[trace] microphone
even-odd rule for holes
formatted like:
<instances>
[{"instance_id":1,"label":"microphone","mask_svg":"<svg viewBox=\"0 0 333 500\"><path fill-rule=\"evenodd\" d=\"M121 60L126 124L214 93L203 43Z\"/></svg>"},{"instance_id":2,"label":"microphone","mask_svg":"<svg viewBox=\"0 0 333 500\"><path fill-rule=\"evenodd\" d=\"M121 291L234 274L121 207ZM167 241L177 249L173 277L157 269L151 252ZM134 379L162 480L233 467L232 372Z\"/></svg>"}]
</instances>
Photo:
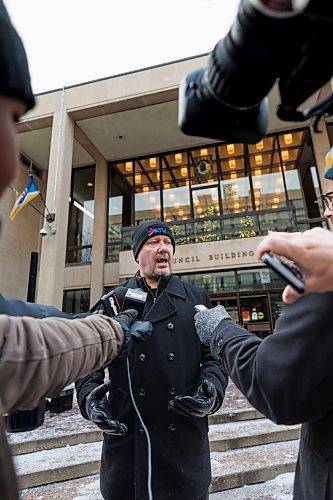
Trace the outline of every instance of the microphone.
<instances>
[{"instance_id":1,"label":"microphone","mask_svg":"<svg viewBox=\"0 0 333 500\"><path fill-rule=\"evenodd\" d=\"M147 297L147 293L140 289L133 289L120 286L103 295L97 303L90 309L90 314L103 313L110 317L115 317L121 312L128 309L135 309L138 313L137 320L142 316Z\"/></svg>"}]
</instances>

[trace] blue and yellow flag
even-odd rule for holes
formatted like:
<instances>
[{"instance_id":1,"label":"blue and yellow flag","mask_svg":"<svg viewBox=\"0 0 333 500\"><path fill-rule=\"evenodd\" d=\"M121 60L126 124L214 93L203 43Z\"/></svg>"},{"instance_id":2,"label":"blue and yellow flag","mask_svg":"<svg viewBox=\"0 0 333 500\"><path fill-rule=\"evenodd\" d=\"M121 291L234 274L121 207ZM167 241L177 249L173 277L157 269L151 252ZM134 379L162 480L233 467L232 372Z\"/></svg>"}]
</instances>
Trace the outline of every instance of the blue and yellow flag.
<instances>
[{"instance_id":1,"label":"blue and yellow flag","mask_svg":"<svg viewBox=\"0 0 333 500\"><path fill-rule=\"evenodd\" d=\"M333 148L332 146L326 155L325 158L325 165L326 169L331 168L333 164Z\"/></svg>"},{"instance_id":2,"label":"blue and yellow flag","mask_svg":"<svg viewBox=\"0 0 333 500\"><path fill-rule=\"evenodd\" d=\"M9 216L10 220L13 221L22 208L40 194L40 192L32 176L30 176L27 185L21 194L18 195L15 202L13 207Z\"/></svg>"}]
</instances>

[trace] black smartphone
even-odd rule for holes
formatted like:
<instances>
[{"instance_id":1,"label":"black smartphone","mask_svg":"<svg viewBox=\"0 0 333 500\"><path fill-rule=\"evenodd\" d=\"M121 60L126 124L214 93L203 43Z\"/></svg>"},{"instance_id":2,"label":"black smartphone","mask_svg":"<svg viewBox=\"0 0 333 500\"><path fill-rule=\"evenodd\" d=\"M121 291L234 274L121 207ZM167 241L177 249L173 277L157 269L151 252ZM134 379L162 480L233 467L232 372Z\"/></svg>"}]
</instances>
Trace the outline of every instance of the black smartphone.
<instances>
[{"instance_id":1,"label":"black smartphone","mask_svg":"<svg viewBox=\"0 0 333 500\"><path fill-rule=\"evenodd\" d=\"M304 284L302 280L302 275L300 269L291 261L285 257L270 253L264 253L262 257L262 261L269 267L271 268L281 277L289 284L299 293L304 293Z\"/></svg>"}]
</instances>

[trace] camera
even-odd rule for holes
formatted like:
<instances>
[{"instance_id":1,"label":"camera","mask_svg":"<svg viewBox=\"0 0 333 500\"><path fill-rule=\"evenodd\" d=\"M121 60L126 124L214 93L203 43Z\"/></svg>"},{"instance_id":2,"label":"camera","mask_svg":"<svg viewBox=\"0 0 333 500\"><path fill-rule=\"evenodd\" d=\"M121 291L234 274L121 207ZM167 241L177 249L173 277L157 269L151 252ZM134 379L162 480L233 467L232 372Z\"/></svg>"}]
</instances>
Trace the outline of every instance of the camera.
<instances>
[{"instance_id":1,"label":"camera","mask_svg":"<svg viewBox=\"0 0 333 500\"><path fill-rule=\"evenodd\" d=\"M47 229L43 226L40 230L39 232L40 236L44 237L48 235L48 233Z\"/></svg>"},{"instance_id":2,"label":"camera","mask_svg":"<svg viewBox=\"0 0 333 500\"><path fill-rule=\"evenodd\" d=\"M333 7L323 0L296 2L290 2L290 8L285 10L286 1L269 2L262 0L242 0L235 20L225 38L219 41L209 56L207 66L191 73L182 80L179 90L178 124L184 134L233 142L257 143L262 139L267 130L269 105L267 95L277 80L281 99L276 112L281 120L300 122L312 117L316 118L314 125L315 130L321 115L333 114L333 93L311 108L301 111L298 107L317 90L330 80L333 73L333 60L326 55L325 47L330 47L333 24ZM293 4L301 5L297 11Z\"/></svg>"}]
</instances>

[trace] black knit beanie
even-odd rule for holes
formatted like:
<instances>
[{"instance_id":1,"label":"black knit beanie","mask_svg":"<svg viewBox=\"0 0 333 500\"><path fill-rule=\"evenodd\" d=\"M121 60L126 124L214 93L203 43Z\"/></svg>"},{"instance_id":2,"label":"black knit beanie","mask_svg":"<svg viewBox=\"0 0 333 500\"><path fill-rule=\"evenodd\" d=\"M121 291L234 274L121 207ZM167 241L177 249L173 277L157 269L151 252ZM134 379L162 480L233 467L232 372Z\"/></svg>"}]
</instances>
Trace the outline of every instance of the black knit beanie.
<instances>
[{"instance_id":1,"label":"black knit beanie","mask_svg":"<svg viewBox=\"0 0 333 500\"><path fill-rule=\"evenodd\" d=\"M169 237L172 243L173 247L173 252L175 252L175 242L174 237L170 228L166 223L161 221L155 220L151 220L144 222L138 226L134 227L133 231L132 242L134 257L136 261L139 253L143 245L149 238L154 236L161 235Z\"/></svg>"}]
</instances>

